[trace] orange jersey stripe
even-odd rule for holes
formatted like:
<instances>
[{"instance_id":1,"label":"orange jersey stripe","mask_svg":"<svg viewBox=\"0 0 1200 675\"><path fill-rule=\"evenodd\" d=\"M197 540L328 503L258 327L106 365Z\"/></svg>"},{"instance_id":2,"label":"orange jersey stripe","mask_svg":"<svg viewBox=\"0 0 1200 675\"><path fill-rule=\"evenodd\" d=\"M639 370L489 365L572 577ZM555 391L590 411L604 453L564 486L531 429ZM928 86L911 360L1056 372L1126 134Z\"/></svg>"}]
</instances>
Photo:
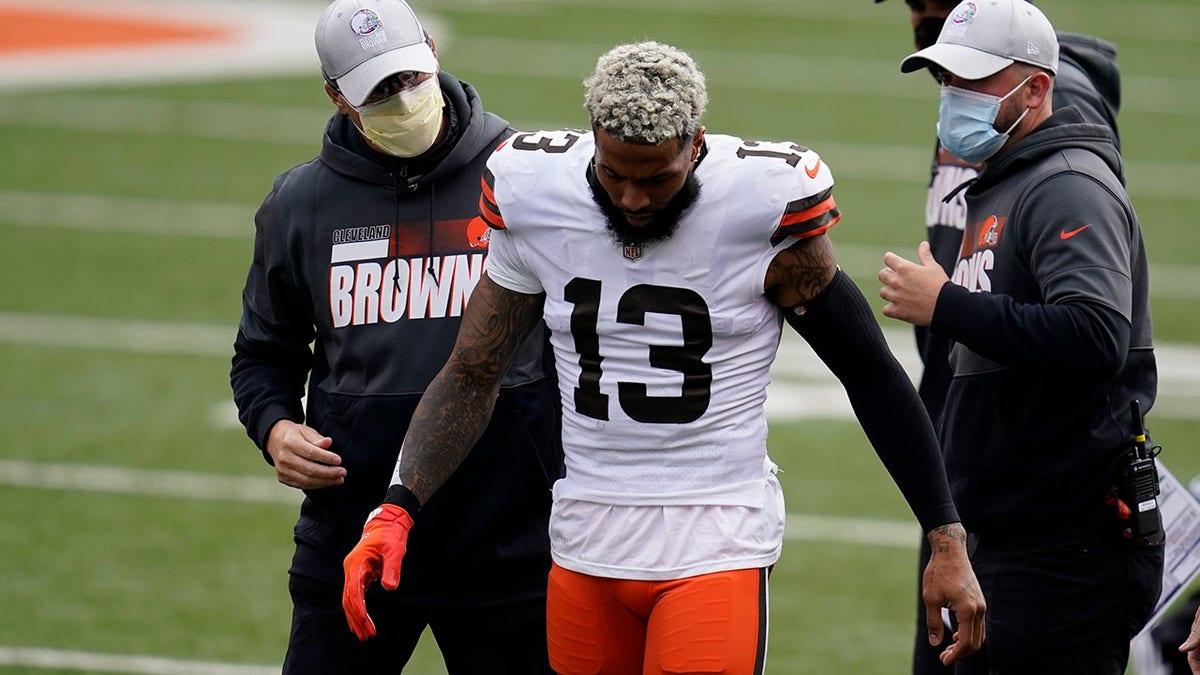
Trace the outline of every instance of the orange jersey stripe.
<instances>
[{"instance_id":1,"label":"orange jersey stripe","mask_svg":"<svg viewBox=\"0 0 1200 675\"><path fill-rule=\"evenodd\" d=\"M495 201L494 189L493 187L494 181L494 177L489 170L485 170L481 178L481 195L494 205Z\"/></svg>"},{"instance_id":2,"label":"orange jersey stripe","mask_svg":"<svg viewBox=\"0 0 1200 675\"><path fill-rule=\"evenodd\" d=\"M479 217L490 227L494 229L507 229L502 216L495 208L494 205L488 203L485 197L481 196L479 204Z\"/></svg>"},{"instance_id":3,"label":"orange jersey stripe","mask_svg":"<svg viewBox=\"0 0 1200 675\"><path fill-rule=\"evenodd\" d=\"M831 211L837 211L835 200L831 196L814 206L805 210L793 213L785 213L780 221L779 226L784 228L803 223L807 221L814 220Z\"/></svg>"},{"instance_id":4,"label":"orange jersey stripe","mask_svg":"<svg viewBox=\"0 0 1200 675\"><path fill-rule=\"evenodd\" d=\"M775 245L787 238L809 238L823 234L840 220L841 215L838 209L834 208L814 218L806 220L797 224L777 228L770 238L771 244Z\"/></svg>"}]
</instances>

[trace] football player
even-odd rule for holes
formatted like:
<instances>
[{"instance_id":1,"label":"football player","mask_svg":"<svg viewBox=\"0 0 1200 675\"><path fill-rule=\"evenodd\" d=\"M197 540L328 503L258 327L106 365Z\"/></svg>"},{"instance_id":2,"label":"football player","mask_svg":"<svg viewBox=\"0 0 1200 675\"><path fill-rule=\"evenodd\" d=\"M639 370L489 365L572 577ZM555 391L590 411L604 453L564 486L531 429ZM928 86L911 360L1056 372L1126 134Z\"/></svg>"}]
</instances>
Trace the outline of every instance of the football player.
<instances>
[{"instance_id":1,"label":"football player","mask_svg":"<svg viewBox=\"0 0 1200 675\"><path fill-rule=\"evenodd\" d=\"M762 673L766 656L767 578L782 549L785 510L775 465L766 454L765 392L785 321L802 335L843 383L867 434L919 520L934 550L925 579L931 617L944 606L956 613L960 628L944 655L948 663L976 650L983 640L984 603L965 552L965 536L949 494L931 423L906 375L890 352L865 299L852 280L838 268L827 232L842 217L832 195L833 175L818 153L795 143L751 141L707 132L700 122L708 100L704 77L688 54L667 45L645 42L618 46L602 56L585 86L591 130L517 133L492 154L484 174L480 216L491 230L489 264L467 307L452 357L427 389L407 433L385 501L365 526L362 540L346 559L345 611L351 625L363 640L374 632L363 601L364 588L378 578L386 589L397 583L411 519L461 461L491 415L501 373L528 331L542 317L552 333L562 401L566 475L554 485L550 528L553 563L548 586L547 626L551 664L558 673Z\"/></svg>"}]
</instances>

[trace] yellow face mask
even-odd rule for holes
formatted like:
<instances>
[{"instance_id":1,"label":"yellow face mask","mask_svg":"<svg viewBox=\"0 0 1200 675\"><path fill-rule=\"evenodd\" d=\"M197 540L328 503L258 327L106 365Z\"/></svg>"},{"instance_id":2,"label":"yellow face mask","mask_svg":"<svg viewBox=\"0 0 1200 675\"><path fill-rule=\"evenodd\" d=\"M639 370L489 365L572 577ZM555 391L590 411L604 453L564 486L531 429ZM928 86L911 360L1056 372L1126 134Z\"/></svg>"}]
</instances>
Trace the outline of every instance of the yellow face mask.
<instances>
[{"instance_id":1,"label":"yellow face mask","mask_svg":"<svg viewBox=\"0 0 1200 675\"><path fill-rule=\"evenodd\" d=\"M396 157L406 158L418 156L431 148L441 129L444 102L438 83L438 78L434 76L410 89L403 90L377 103L364 105L356 109L360 116L362 132L366 138L385 152Z\"/></svg>"}]
</instances>

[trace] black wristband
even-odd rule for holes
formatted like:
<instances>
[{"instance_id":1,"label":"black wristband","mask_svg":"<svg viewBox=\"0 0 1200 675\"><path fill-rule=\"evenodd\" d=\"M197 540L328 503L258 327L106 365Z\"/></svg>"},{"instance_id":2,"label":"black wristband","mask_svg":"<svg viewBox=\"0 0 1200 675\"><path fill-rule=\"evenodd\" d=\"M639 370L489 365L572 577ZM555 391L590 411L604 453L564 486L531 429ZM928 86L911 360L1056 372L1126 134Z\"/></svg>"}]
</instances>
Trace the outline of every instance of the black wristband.
<instances>
[{"instance_id":1,"label":"black wristband","mask_svg":"<svg viewBox=\"0 0 1200 675\"><path fill-rule=\"evenodd\" d=\"M396 505L404 509L411 515L415 514L421 507L420 501L414 493L406 487L401 484L393 484L389 488L385 496L383 503Z\"/></svg>"}]
</instances>

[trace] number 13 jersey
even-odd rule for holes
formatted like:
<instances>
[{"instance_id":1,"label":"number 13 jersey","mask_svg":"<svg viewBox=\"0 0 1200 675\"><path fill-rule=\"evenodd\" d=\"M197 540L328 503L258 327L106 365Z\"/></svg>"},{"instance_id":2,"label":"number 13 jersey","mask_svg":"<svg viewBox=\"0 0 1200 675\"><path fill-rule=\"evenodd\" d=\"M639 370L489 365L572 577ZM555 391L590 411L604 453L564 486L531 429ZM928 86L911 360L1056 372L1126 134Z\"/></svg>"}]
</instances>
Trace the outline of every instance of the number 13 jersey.
<instances>
[{"instance_id":1,"label":"number 13 jersey","mask_svg":"<svg viewBox=\"0 0 1200 675\"><path fill-rule=\"evenodd\" d=\"M557 562L577 571L621 578L666 578L774 563L782 544L783 508L774 466L767 456L764 406L769 373L781 336L781 312L764 294L764 279L772 259L798 237L821 235L841 217L832 198L833 177L814 151L792 144L748 141L710 133L695 171L702 191L669 238L639 246L614 240L586 175L594 154L593 135L575 130L516 134L491 156L484 176L481 215L491 228L486 274L499 285L522 294L546 293L544 312L559 372L566 474L556 485L551 545Z\"/></svg>"}]
</instances>

